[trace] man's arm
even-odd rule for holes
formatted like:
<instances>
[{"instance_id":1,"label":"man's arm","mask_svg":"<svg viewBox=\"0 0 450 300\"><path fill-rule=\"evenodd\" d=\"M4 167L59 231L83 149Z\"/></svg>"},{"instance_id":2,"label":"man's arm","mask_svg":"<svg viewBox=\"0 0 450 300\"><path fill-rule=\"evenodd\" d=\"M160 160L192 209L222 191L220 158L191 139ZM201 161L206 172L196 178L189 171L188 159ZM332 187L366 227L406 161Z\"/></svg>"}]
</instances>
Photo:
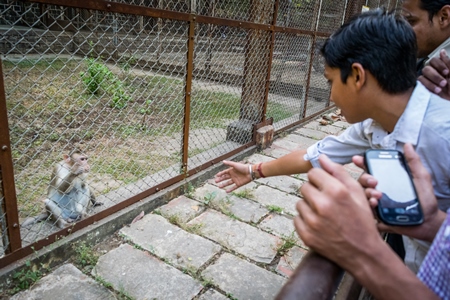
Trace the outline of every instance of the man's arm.
<instances>
[{"instance_id":1,"label":"man's arm","mask_svg":"<svg viewBox=\"0 0 450 300\"><path fill-rule=\"evenodd\" d=\"M439 299L436 295L425 286L401 261L384 242L378 233L371 209L367 201L363 188L347 173L343 167L332 162L325 156L321 156L319 160L323 169L314 168L308 173L309 181L300 188L305 198L297 203L297 208L299 215L294 221L296 229L305 244L319 253L332 260L348 271L378 299Z\"/></svg>"}]
</instances>

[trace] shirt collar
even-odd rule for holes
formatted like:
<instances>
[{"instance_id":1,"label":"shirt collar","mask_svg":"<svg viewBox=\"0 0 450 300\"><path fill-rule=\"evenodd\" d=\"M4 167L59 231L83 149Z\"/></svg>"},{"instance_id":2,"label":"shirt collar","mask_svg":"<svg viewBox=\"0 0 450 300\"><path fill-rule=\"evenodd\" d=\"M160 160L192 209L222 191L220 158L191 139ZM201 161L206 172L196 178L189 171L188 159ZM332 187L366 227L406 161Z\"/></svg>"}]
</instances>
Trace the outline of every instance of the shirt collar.
<instances>
[{"instance_id":1,"label":"shirt collar","mask_svg":"<svg viewBox=\"0 0 450 300\"><path fill-rule=\"evenodd\" d=\"M431 94L420 82L417 82L416 86L413 92L403 113L397 123L394 129L395 139L400 142L405 143L417 144L424 117L430 100Z\"/></svg>"},{"instance_id":2,"label":"shirt collar","mask_svg":"<svg viewBox=\"0 0 450 300\"><path fill-rule=\"evenodd\" d=\"M416 145L418 141L420 131L427 108L430 100L431 94L420 82L417 82L412 94L404 111L397 122L393 132L391 134L392 138L403 143L409 143ZM365 134L372 134L380 136L384 135L375 133L383 133L387 136L387 132L375 121L371 119L363 121L365 130Z\"/></svg>"}]
</instances>

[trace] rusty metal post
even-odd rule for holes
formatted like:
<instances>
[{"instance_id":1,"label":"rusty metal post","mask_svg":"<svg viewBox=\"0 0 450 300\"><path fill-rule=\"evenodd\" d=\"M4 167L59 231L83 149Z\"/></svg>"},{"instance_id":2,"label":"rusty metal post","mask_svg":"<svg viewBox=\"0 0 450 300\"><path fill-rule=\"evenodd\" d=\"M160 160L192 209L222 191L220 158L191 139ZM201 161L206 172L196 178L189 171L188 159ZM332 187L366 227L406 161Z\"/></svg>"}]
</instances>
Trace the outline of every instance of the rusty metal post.
<instances>
[{"instance_id":1,"label":"rusty metal post","mask_svg":"<svg viewBox=\"0 0 450 300\"><path fill-rule=\"evenodd\" d=\"M8 234L9 241L9 245L3 245L5 248L5 254L13 252L21 247L21 241L17 201L14 178L14 174L10 141L8 121L6 99L3 76L2 61L0 57L0 172L2 172L2 185L0 188L3 192L2 205L6 218L6 231L4 227L1 232Z\"/></svg>"},{"instance_id":2,"label":"rusty metal post","mask_svg":"<svg viewBox=\"0 0 450 300\"><path fill-rule=\"evenodd\" d=\"M273 28L272 24L275 6L273 0L261 0L263 1L250 0L250 22L260 24L268 24L266 30L255 29L250 31L247 36L247 42L245 52L245 58L243 78L242 98L240 109L240 116L238 121L232 123L228 126L227 139L233 141L243 144L251 141L253 134L253 125L259 123L263 120L267 75L270 69L270 39ZM262 45L269 45L263 49Z\"/></svg>"},{"instance_id":3,"label":"rusty metal post","mask_svg":"<svg viewBox=\"0 0 450 300\"><path fill-rule=\"evenodd\" d=\"M184 125L183 140L182 146L183 150L182 163L183 173L187 176L188 169L187 166L189 156L188 152L189 140L190 112L192 85L193 72L194 66L193 64L194 60L195 28L196 22L196 16L192 14L189 23L188 39L187 46L188 50L187 55L186 78L185 95Z\"/></svg>"}]
</instances>

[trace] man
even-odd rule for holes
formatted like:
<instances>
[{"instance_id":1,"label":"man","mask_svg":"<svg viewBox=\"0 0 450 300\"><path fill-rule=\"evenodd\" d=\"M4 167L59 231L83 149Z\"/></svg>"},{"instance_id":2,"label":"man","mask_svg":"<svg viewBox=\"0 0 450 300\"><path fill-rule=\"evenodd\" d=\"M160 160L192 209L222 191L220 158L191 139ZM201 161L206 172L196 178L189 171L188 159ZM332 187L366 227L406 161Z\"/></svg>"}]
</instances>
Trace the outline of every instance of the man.
<instances>
[{"instance_id":1,"label":"man","mask_svg":"<svg viewBox=\"0 0 450 300\"><path fill-rule=\"evenodd\" d=\"M255 178L260 177L305 173L313 167L320 167L318 159L321 154L326 154L332 161L342 164L349 163L354 155L361 155L368 149L374 148L403 150L404 143L412 143L433 177L434 192L438 199L442 210L450 206L450 137L447 133L450 129L450 119L447 112L450 111L450 103L429 92L422 84L416 82L416 55L417 51L415 37L411 28L401 17L379 10L375 10L359 15L343 26L326 41L322 51L326 63L324 75L331 85L330 99L340 108L342 113L350 123L355 123L339 136L329 136L305 150L298 150L272 161L251 165L224 161L230 168L217 174L216 181L229 192ZM426 246L415 244L414 253L422 254L413 259L410 266L416 270L427 250Z\"/></svg>"},{"instance_id":2,"label":"man","mask_svg":"<svg viewBox=\"0 0 450 300\"><path fill-rule=\"evenodd\" d=\"M402 13L412 27L416 35L419 61L417 71L420 76L419 81L432 92L437 94L443 98L450 100L450 93L448 79L450 65L450 61L445 53L450 53L450 0L404 0L402 4ZM447 59L440 60L444 54Z\"/></svg>"},{"instance_id":3,"label":"man","mask_svg":"<svg viewBox=\"0 0 450 300\"><path fill-rule=\"evenodd\" d=\"M419 158L410 144L405 144L404 153L413 175L414 181L424 213L424 222L421 226L390 227L380 223L377 228L373 220L373 214L366 197L370 198L372 206L376 206L381 193L373 189L377 181L367 173L359 179L363 185L369 187L364 191L360 184L351 178L343 167L334 163L324 155L319 158L322 169L314 168L308 174L309 181L300 188L305 198L297 203L298 216L293 221L300 237L307 246L333 261L352 274L377 299L450 299L450 227L450 209L448 215L438 209L429 174L421 164ZM434 242L421 267L417 278L389 248L380 236L379 230L387 230ZM361 166L362 158L353 161Z\"/></svg>"}]
</instances>

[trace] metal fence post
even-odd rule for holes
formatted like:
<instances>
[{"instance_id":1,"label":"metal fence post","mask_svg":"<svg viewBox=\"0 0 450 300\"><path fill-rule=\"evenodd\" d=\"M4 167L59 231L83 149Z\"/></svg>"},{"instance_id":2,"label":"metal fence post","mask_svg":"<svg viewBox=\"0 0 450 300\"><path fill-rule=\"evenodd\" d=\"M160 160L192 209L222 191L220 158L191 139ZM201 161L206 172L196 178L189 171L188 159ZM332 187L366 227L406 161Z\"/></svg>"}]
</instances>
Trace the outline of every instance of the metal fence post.
<instances>
[{"instance_id":1,"label":"metal fence post","mask_svg":"<svg viewBox=\"0 0 450 300\"><path fill-rule=\"evenodd\" d=\"M0 160L1 184L0 188L3 192L3 196L0 197L1 203L1 213L0 218L6 218L6 223L2 219L2 224L6 224L6 228L1 227L2 235L8 234L8 239L3 238L4 242L9 240L9 244L3 246L5 253L9 253L13 252L21 247L21 240L16 193L15 186L13 166L9 133L8 118L7 113L6 98L3 78L2 61L0 57Z\"/></svg>"}]
</instances>

